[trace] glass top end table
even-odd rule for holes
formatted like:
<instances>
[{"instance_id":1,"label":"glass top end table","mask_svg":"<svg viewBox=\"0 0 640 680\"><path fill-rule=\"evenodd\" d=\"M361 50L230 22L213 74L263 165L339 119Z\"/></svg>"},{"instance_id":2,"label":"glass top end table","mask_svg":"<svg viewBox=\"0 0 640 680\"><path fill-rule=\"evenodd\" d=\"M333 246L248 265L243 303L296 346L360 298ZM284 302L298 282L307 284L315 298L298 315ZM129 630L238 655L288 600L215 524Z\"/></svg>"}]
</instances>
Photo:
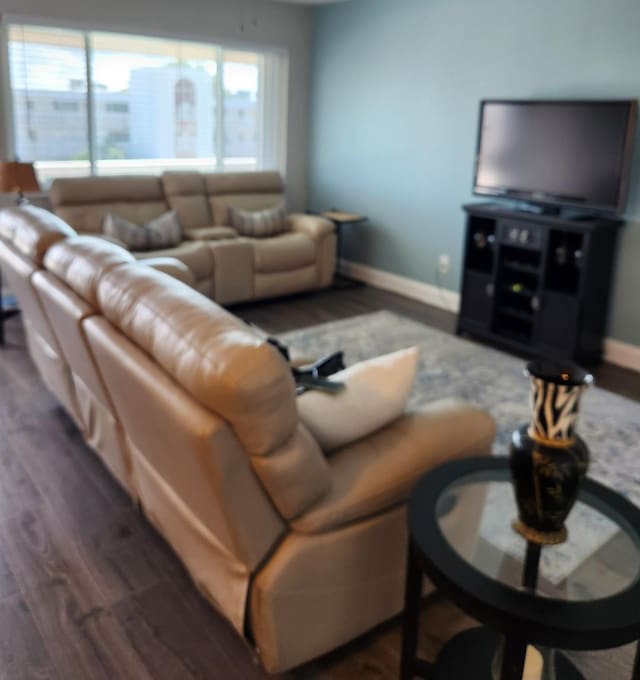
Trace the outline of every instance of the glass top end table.
<instances>
[{"instance_id":1,"label":"glass top end table","mask_svg":"<svg viewBox=\"0 0 640 680\"><path fill-rule=\"evenodd\" d=\"M627 589L640 577L640 547L636 530L629 526L628 521L587 489L575 505L569 518L569 541L558 545L543 547L535 591L538 596L574 601L589 601L609 597ZM523 578L528 546L524 538L512 529L512 521L518 513L509 471L505 470L481 471L462 476L443 489L437 500L436 513L439 527L450 546L469 564L487 576L519 591L524 588ZM447 519L449 511L456 504L478 507L481 514L476 525L462 532Z\"/></svg>"},{"instance_id":2,"label":"glass top end table","mask_svg":"<svg viewBox=\"0 0 640 680\"><path fill-rule=\"evenodd\" d=\"M521 680L524 669L532 671L528 654L542 656L545 669L530 676L542 680L583 680L583 676L564 655L554 649L596 650L619 646L640 639L640 510L617 493L588 478L569 519L569 541L554 547L528 543L511 528L517 511L506 457L483 457L450 462L427 473L416 486L407 506L410 541L408 557L401 676L402 680L418 676L434 680L469 677L479 680ZM440 593L485 625L460 633L446 643L433 665L416 658L418 614L424 573L429 576ZM636 655L632 679L640 680L640 655Z\"/></svg>"}]
</instances>

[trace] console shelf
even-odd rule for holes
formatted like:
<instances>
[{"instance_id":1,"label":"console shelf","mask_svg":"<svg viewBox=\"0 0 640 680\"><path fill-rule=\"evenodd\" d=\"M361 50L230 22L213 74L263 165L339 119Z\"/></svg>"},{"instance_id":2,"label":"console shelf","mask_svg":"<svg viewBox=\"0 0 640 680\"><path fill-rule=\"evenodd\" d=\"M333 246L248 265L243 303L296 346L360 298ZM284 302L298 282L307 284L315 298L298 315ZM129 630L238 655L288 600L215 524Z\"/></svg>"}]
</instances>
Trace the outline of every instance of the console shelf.
<instances>
[{"instance_id":1,"label":"console shelf","mask_svg":"<svg viewBox=\"0 0 640 680\"><path fill-rule=\"evenodd\" d=\"M512 260L505 260L503 263L503 267L506 269L510 269L517 272L536 275L539 273L539 267L527 264Z\"/></svg>"},{"instance_id":2,"label":"console shelf","mask_svg":"<svg viewBox=\"0 0 640 680\"><path fill-rule=\"evenodd\" d=\"M483 203L463 206L467 215L461 307L457 330L527 356L537 356L573 360L589 365L601 360L616 239L622 221L600 218L540 215L507 209L498 204Z\"/></svg>"}]
</instances>

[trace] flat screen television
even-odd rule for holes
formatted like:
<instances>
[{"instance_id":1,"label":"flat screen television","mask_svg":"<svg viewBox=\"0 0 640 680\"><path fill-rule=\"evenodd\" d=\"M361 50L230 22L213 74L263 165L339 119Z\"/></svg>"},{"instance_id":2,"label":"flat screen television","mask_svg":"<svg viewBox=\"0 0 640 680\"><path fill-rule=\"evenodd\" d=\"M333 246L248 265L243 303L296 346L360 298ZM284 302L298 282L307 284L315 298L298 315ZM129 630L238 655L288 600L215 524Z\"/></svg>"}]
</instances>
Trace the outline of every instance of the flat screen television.
<instances>
[{"instance_id":1,"label":"flat screen television","mask_svg":"<svg viewBox=\"0 0 640 680\"><path fill-rule=\"evenodd\" d=\"M636 100L555 101L485 100L481 102L474 184L474 194L507 198L539 206L576 207L590 212L621 214L625 208L636 117Z\"/></svg>"}]
</instances>

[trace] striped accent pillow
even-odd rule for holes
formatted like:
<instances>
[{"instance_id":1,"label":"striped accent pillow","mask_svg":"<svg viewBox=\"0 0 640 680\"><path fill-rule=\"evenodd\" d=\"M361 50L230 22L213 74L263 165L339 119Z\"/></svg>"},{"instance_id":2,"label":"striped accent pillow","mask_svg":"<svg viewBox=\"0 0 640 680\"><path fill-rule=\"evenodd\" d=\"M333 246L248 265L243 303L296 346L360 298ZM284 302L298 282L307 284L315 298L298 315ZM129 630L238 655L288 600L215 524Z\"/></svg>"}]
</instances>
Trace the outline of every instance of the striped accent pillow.
<instances>
[{"instance_id":1,"label":"striped accent pillow","mask_svg":"<svg viewBox=\"0 0 640 680\"><path fill-rule=\"evenodd\" d=\"M287 216L284 203L273 208L260 211L247 211L229 207L229 217L230 225L238 232L244 236L255 238L264 238L287 232L290 228L286 218Z\"/></svg>"},{"instance_id":2,"label":"striped accent pillow","mask_svg":"<svg viewBox=\"0 0 640 680\"><path fill-rule=\"evenodd\" d=\"M183 237L181 225L178 219L175 211L169 211L155 219L145 225L147 236L149 250L158 250L168 248L172 248L180 244Z\"/></svg>"},{"instance_id":3,"label":"striped accent pillow","mask_svg":"<svg viewBox=\"0 0 640 680\"><path fill-rule=\"evenodd\" d=\"M144 226L140 226L129 221L113 213L109 212L104 219L102 231L104 235L111 237L125 244L130 250L137 251L142 251L147 249L148 241L147 234Z\"/></svg>"},{"instance_id":4,"label":"striped accent pillow","mask_svg":"<svg viewBox=\"0 0 640 680\"><path fill-rule=\"evenodd\" d=\"M183 232L175 211L170 211L161 215L145 225L137 225L113 213L107 213L103 223L103 234L116 239L125 244L131 251L139 251L158 250L175 247L182 242Z\"/></svg>"}]
</instances>

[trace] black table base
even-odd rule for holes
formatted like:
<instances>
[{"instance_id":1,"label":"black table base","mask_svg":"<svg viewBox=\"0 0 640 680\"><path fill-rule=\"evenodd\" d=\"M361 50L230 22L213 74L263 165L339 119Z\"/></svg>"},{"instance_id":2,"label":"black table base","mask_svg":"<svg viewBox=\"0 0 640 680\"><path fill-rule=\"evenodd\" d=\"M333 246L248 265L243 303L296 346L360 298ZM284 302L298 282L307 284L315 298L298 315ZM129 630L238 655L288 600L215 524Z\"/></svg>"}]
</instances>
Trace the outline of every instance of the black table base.
<instances>
[{"instance_id":1,"label":"black table base","mask_svg":"<svg viewBox=\"0 0 640 680\"><path fill-rule=\"evenodd\" d=\"M503 638L497 633L483 627L478 627L460 633L446 643L439 654L436 662L429 673L423 676L431 680L464 680L468 679L479 680L494 680L492 668L496 654ZM557 680L586 680L583 676L565 655L559 652L554 652L555 669Z\"/></svg>"},{"instance_id":2,"label":"black table base","mask_svg":"<svg viewBox=\"0 0 640 680\"><path fill-rule=\"evenodd\" d=\"M500 680L521 680L525 661L527 641L519 637L505 637L485 627L473 628L455 636L444 645L433 665L417 656L417 643L423 584L423 573L414 551L414 546L410 544L407 561L400 680L412 680L416 677L432 680L495 680L492 667L500 643L504 640ZM528 542L522 577L523 588L536 591L541 551L541 546ZM586 680L567 657L555 649L553 655L557 680ZM640 680L640 648L639 644L632 673L632 680Z\"/></svg>"},{"instance_id":3,"label":"black table base","mask_svg":"<svg viewBox=\"0 0 640 680\"><path fill-rule=\"evenodd\" d=\"M411 680L416 676L428 678L431 665L417 657L417 639L419 627L419 619L423 580L423 573L417 561L413 546L410 540L407 561L407 571L405 587L405 606L404 610L400 680Z\"/></svg>"}]
</instances>

